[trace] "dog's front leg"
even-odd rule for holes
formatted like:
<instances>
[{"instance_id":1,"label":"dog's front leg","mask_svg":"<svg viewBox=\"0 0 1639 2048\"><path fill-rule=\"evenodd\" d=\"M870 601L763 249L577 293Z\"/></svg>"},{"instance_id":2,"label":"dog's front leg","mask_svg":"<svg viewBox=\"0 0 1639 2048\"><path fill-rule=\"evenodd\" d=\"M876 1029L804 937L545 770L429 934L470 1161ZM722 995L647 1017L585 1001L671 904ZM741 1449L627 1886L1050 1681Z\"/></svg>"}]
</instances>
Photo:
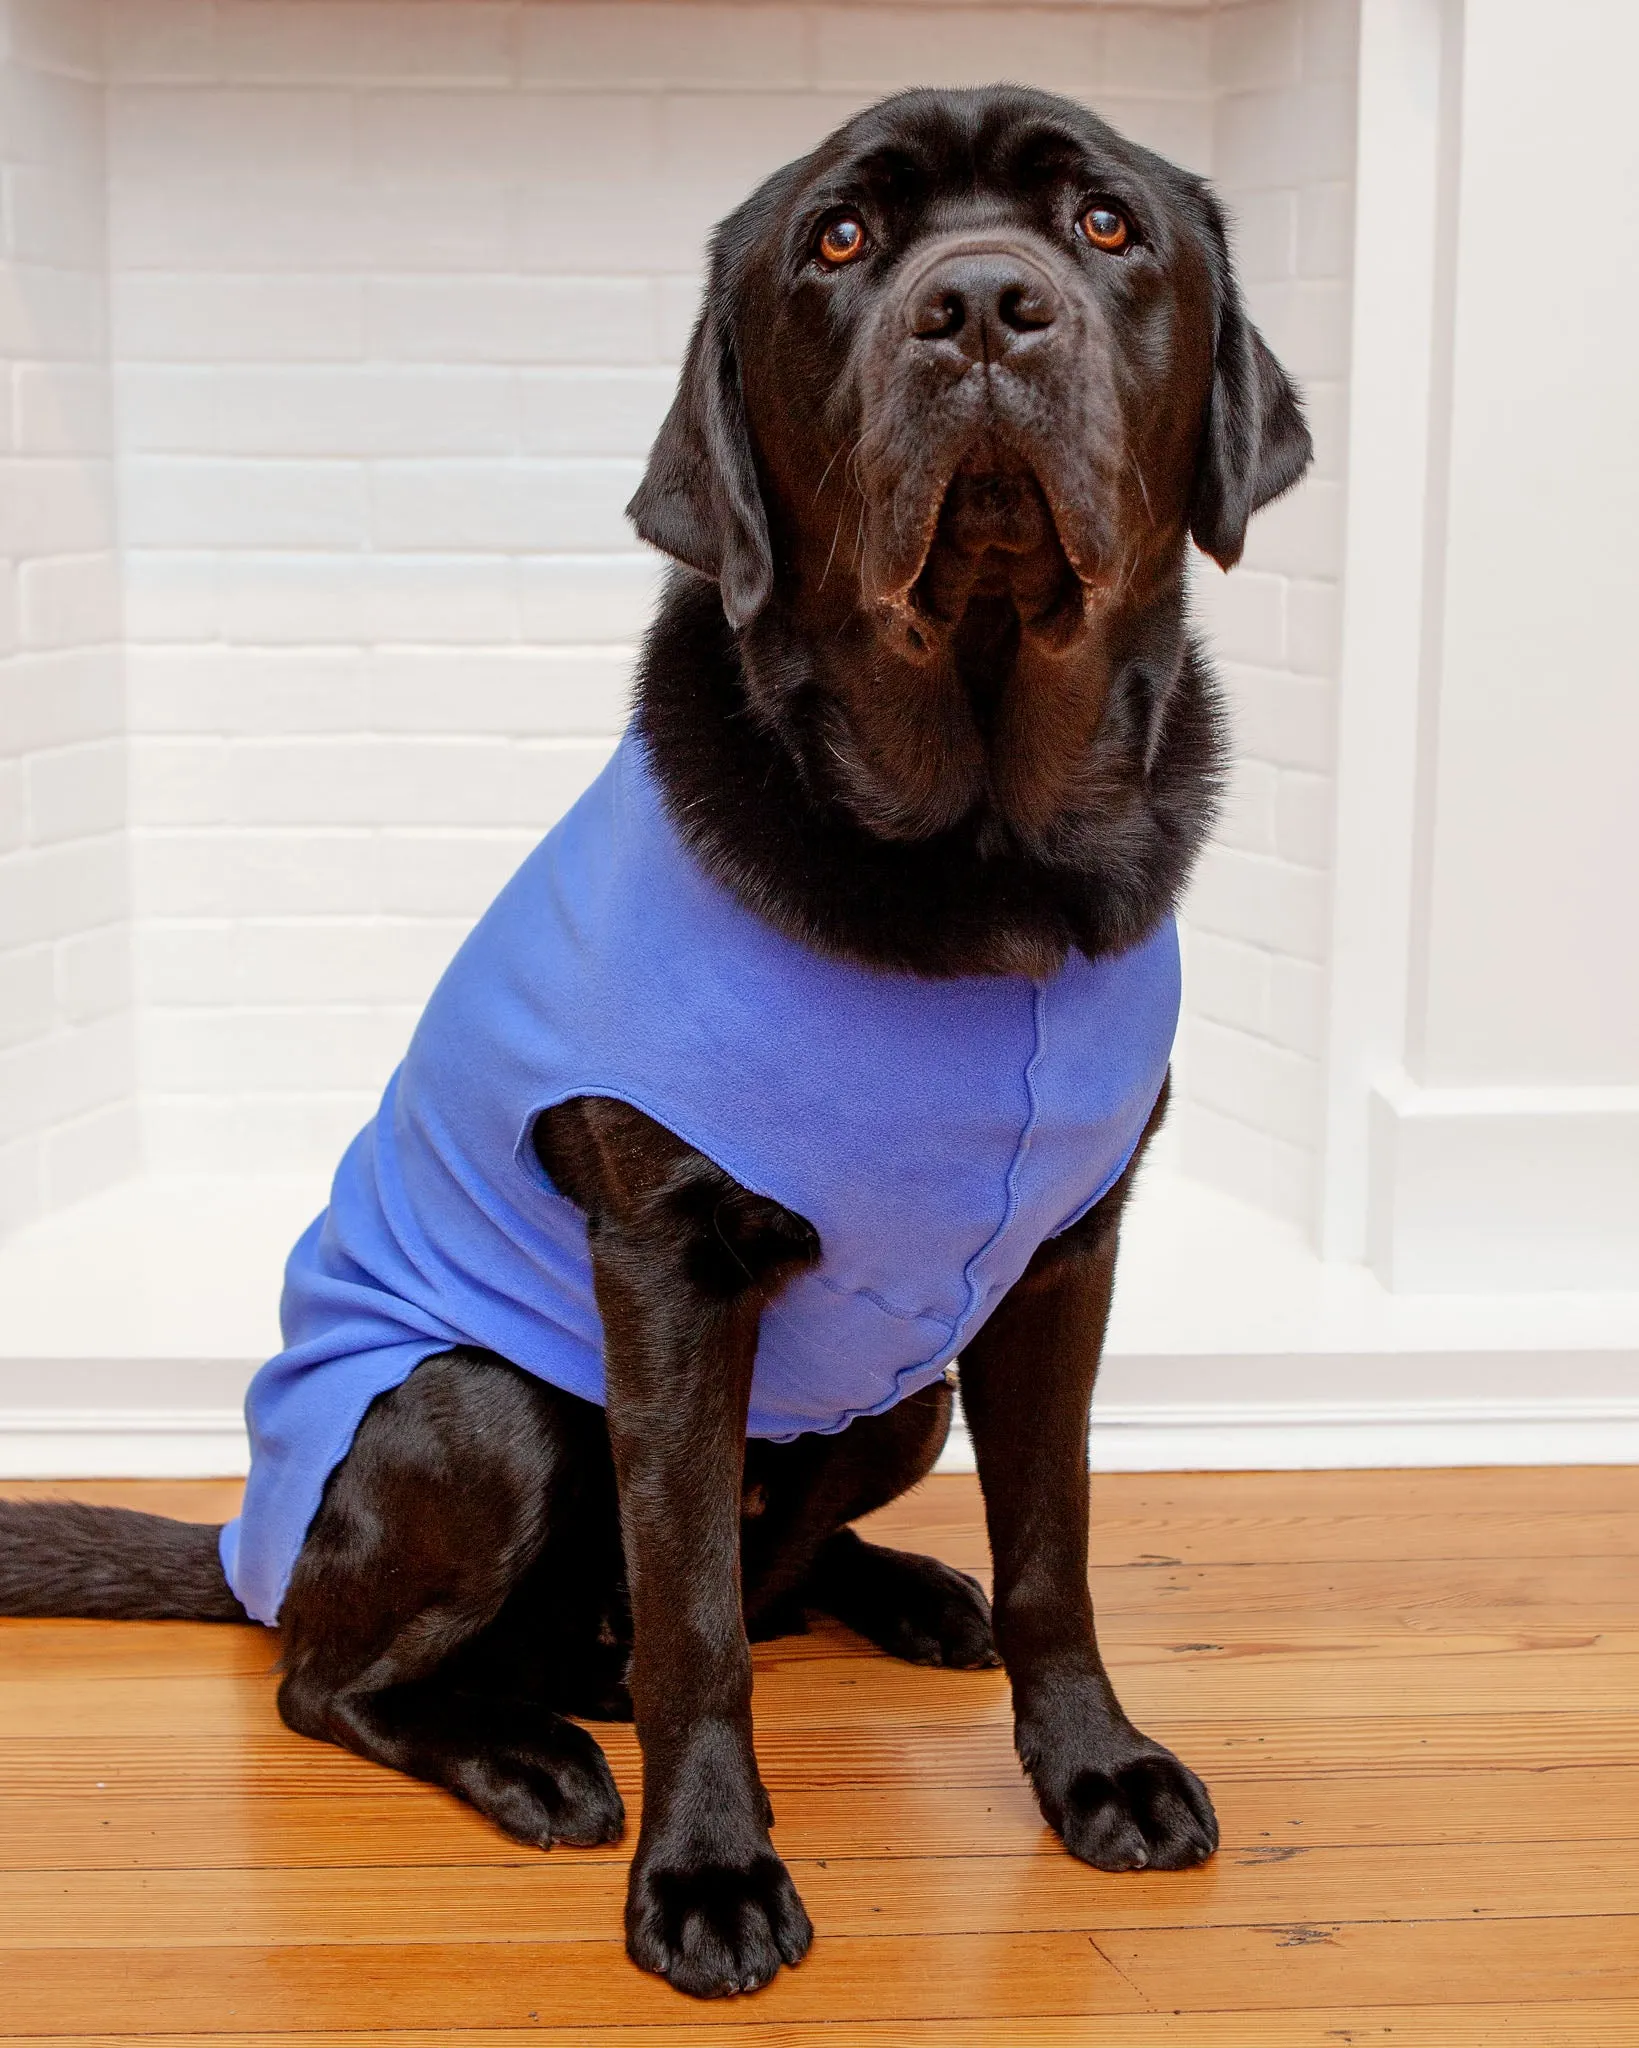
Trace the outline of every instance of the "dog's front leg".
<instances>
[{"instance_id":1,"label":"dog's front leg","mask_svg":"<svg viewBox=\"0 0 1639 2048\"><path fill-rule=\"evenodd\" d=\"M1098 1649L1088 1577L1088 1483L1086 1449L1090 1401L1110 1305L1120 1198L1042 1251L962 1356L961 1393L974 1441L994 1561L993 1616L997 1643L1012 1683L1017 1745L1045 1816L1075 1855L1103 1869L1182 1868L1204 1861L1218 1845L1217 1823L1205 1787L1170 1752L1135 1729L1120 1706Z\"/></svg>"},{"instance_id":2,"label":"dog's front leg","mask_svg":"<svg viewBox=\"0 0 1639 2048\"><path fill-rule=\"evenodd\" d=\"M645 1772L642 1823L627 1898L627 1944L634 1961L697 1997L755 1989L806 1952L813 1931L799 1897L768 1836L771 1813L752 1747L750 1655L743 1617L740 1570L742 1480L748 1407L761 1308L792 1270L818 1254L814 1232L799 1218L746 1190L630 1111L615 1133L622 1142L618 1171L603 1173L601 1199L589 1200L594 1273L604 1329L608 1417L632 1607L634 1649L629 1680ZM634 1150L648 1162L644 1171L630 1173Z\"/></svg>"}]
</instances>

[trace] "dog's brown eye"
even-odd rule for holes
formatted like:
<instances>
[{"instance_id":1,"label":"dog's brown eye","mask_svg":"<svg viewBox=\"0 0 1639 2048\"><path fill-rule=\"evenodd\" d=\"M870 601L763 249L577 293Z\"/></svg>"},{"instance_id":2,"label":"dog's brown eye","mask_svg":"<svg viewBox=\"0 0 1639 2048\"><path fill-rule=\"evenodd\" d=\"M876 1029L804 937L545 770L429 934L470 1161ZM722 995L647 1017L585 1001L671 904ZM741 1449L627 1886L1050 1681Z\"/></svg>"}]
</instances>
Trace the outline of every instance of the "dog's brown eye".
<instances>
[{"instance_id":1,"label":"dog's brown eye","mask_svg":"<svg viewBox=\"0 0 1639 2048\"><path fill-rule=\"evenodd\" d=\"M1078 224L1085 239L1095 247L1107 253L1118 253L1127 247L1131 239L1131 226L1125 215L1114 207L1096 202L1084 212Z\"/></svg>"},{"instance_id":2,"label":"dog's brown eye","mask_svg":"<svg viewBox=\"0 0 1639 2048\"><path fill-rule=\"evenodd\" d=\"M824 262L833 267L845 265L864 253L867 243L866 231L862 222L855 216L845 215L832 220L822 231L817 242L818 253Z\"/></svg>"}]
</instances>

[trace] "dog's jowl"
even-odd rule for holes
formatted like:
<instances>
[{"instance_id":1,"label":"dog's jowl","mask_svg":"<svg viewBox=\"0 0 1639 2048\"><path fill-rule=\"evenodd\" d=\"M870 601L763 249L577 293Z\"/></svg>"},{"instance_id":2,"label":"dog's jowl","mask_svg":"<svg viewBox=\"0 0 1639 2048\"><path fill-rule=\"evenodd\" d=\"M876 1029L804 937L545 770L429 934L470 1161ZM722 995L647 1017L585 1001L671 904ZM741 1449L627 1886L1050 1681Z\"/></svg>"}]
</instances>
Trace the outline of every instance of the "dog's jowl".
<instances>
[{"instance_id":1,"label":"dog's jowl","mask_svg":"<svg viewBox=\"0 0 1639 2048\"><path fill-rule=\"evenodd\" d=\"M292 1727L450 1788L525 1843L610 1841L623 1830L622 1802L584 1719L636 1715L645 1786L625 1923L635 1961L701 1996L757 1987L805 1954L811 1923L775 1851L752 1739L749 1641L824 1611L913 1662L1008 1669L1021 1759L1068 1850L1102 1869L1182 1868L1212 1853L1217 1827L1200 1781L1126 1719L1099 1656L1087 1580L1086 1432L1127 1188L1162 1110L1179 994L1173 908L1209 824L1221 744L1212 680L1184 616L1190 545L1232 567L1253 512L1303 474L1310 446L1292 386L1245 316L1211 192L1066 100L999 89L902 95L866 112L760 187L716 232L704 306L631 518L676 564L645 646L635 718L606 772L515 876L457 956L286 1276L284 1349L251 1389L252 1468L241 1518L221 1532L87 1507L0 1508L0 1612L256 1619L282 1629L281 1711ZM867 1544L848 1525L925 1476L945 1439L956 1355L995 1557L994 1602L945 1565Z\"/></svg>"}]
</instances>

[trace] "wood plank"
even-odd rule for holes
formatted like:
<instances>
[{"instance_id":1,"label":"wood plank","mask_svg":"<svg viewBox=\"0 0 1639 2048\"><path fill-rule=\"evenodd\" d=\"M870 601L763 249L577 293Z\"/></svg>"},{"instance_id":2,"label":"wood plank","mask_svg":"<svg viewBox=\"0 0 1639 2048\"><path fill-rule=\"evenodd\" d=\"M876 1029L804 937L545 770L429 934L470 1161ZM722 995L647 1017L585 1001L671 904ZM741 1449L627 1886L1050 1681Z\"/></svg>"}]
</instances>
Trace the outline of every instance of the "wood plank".
<instances>
[{"instance_id":1,"label":"wood plank","mask_svg":"<svg viewBox=\"0 0 1639 2048\"><path fill-rule=\"evenodd\" d=\"M1036 1851L983 1859L926 1857L793 1859L791 1871L822 1935L896 1936L1242 1927L1321 1921L1335 1927L1414 1914L1418 1922L1639 1915L1639 1861L1624 1843L1540 1843L1522 1860L1511 1845L1448 1845L1437 1858L1404 1847L1291 1850L1275 1857L1236 1851L1192 1872L1110 1874L1093 1871L1044 1840ZM450 1868L371 1867L0 1873L0 1951L153 1947L474 1944L594 1941L619 1934L626 1861L556 1852L524 1865Z\"/></svg>"},{"instance_id":2,"label":"wood plank","mask_svg":"<svg viewBox=\"0 0 1639 2048\"><path fill-rule=\"evenodd\" d=\"M1333 2048L1349 2042L1370 2048L1490 2048L1499 2042L1525 2048L1631 2048L1639 2039L1639 2002L1604 2001L1594 2004L1403 2005L1292 2011L1150 2013L1103 2016L1091 2037L1085 2018L1009 2018L1006 2048L1152 2048L1152 2043L1187 2044L1187 2048ZM715 2025L591 2025L566 2029L549 2025L483 2031L359 2030L344 2036L349 2048L579 2048L702 2048L708 2040L730 2041L742 2048L837 2048L837 2029L829 2023L771 2023L756 2019L757 2001L715 2014ZM994 2020L943 2019L935 2021L859 2020L850 2025L846 2048L999 2048ZM269 2036L240 2032L182 2033L144 2033L144 2048L264 2048ZM130 2034L11 2036L17 2048L129 2048ZM279 2037L290 2048L339 2048L336 2033L285 2032Z\"/></svg>"},{"instance_id":3,"label":"wood plank","mask_svg":"<svg viewBox=\"0 0 1639 2048\"><path fill-rule=\"evenodd\" d=\"M1108 1516L1168 1512L1307 1511L1319 1497L1342 1513L1371 1513L1426 1505L1451 1516L1526 1503L1537 1513L1614 1509L1639 1513L1639 1468L1627 1465L1340 1470L1324 1474L1282 1471L1099 1473L1091 1480L1097 1511ZM237 1511L243 1480L115 1480L94 1478L54 1480L0 1479L0 1498L80 1498L202 1521L225 1520ZM862 1524L885 1531L902 1525L926 1534L946 1523L982 1527L974 1483L968 1475L940 1474Z\"/></svg>"},{"instance_id":4,"label":"wood plank","mask_svg":"<svg viewBox=\"0 0 1639 2048\"><path fill-rule=\"evenodd\" d=\"M1453 2003L1486 2003L1506 1983L1508 2001L1639 2000L1639 1922L1602 1917L1530 1921L1397 1923L986 1935L821 1938L800 1969L781 1972L748 2015L763 2023L986 2016L996 2019L1165 2011L1263 2011L1272 2006L1406 2005L1408 1984L1440 1985ZM298 1947L94 1948L76 1954L71 1973L57 1967L58 1951L12 1950L0 2033L93 2032L115 2012L141 2013L144 2031L197 2031L248 2018L255 2031L520 2027L543 2017L573 2028L613 2019L709 2029L724 2022L712 2004L692 2005L631 1966L614 1942L459 1944Z\"/></svg>"},{"instance_id":5,"label":"wood plank","mask_svg":"<svg viewBox=\"0 0 1639 2048\"><path fill-rule=\"evenodd\" d=\"M1111 1668L1128 1711L1140 1723L1189 1720L1355 1719L1368 1714L1399 1723L1456 1714L1482 1699L1493 1713L1552 1714L1573 1698L1580 1713L1625 1717L1639 1746L1639 1652L1600 1651L1597 1643L1575 1650L1333 1656L1274 1645L1258 1656L1111 1657ZM0 1741L52 1731L60 1738L87 1738L117 1730L123 1739L201 1740L271 1731L275 1724L272 1683L259 1676L183 1674L174 1679L110 1677L92 1689L75 1679L18 1677L0 1684ZM849 1654L784 1659L777 1645L759 1646L754 1709L761 1732L786 1734L829 1727L848 1718L864 1686L870 1689L872 1723L880 1730L940 1725L951 1731L1010 1724L1008 1683L1000 1672L944 1672Z\"/></svg>"},{"instance_id":6,"label":"wood plank","mask_svg":"<svg viewBox=\"0 0 1639 2048\"><path fill-rule=\"evenodd\" d=\"M372 1791L294 1792L242 1789L230 1798L201 1794L180 1774L173 1794L81 1790L57 1799L0 1790L0 1866L7 1870L192 1869L285 1867L536 1865L539 1854L508 1841L476 1813L442 1792L378 1772ZM1478 1765L1430 1778L1371 1771L1310 1777L1215 1780L1214 1789L1226 1857L1328 1847L1639 1840L1639 1767L1496 1770ZM779 1797L777 1841L790 1857L987 1856L1013 1854L1050 1840L1022 1774L1012 1766L1007 1781L959 1786L915 1777L878 1786L867 1801L846 1790L787 1785ZM629 1800L627 1842L572 1852L577 1857L625 1862L642 1806Z\"/></svg>"}]
</instances>

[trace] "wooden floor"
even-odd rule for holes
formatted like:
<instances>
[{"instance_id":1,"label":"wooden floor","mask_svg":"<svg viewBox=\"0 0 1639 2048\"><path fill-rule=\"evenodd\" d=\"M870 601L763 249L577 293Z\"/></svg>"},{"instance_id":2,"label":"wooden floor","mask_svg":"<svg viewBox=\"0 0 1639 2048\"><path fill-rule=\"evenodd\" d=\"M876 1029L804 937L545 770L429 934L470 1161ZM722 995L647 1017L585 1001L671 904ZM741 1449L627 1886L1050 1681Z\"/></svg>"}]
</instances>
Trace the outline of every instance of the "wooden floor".
<instances>
[{"instance_id":1,"label":"wooden floor","mask_svg":"<svg viewBox=\"0 0 1639 2048\"><path fill-rule=\"evenodd\" d=\"M702 2007L635 1971L618 1940L627 1848L536 1854L511 1845L445 1796L286 1733L273 1713L274 1636L226 1626L0 1622L0 2039L243 2040L540 2043L606 2048L860 2044L860 2048L1118 2048L1163 2042L1210 2048L1382 2042L1401 2048L1639 2044L1639 1470L1116 1477L1095 1482L1095 1585L1107 1651L1131 1712L1203 1772L1219 1801L1224 1848L1203 1871L1109 1876L1072 1864L1042 1828L1012 1757L1003 1678L900 1667L834 1629L757 1650L756 1715L777 1835L819 1930L810 1960L755 1999ZM978 1571L985 1560L974 1483L950 1477L879 1518L882 1529ZM232 1510L233 1486L97 1484L73 1492L214 1519ZM629 1809L637 1803L635 1744L619 1727L604 1734Z\"/></svg>"}]
</instances>

